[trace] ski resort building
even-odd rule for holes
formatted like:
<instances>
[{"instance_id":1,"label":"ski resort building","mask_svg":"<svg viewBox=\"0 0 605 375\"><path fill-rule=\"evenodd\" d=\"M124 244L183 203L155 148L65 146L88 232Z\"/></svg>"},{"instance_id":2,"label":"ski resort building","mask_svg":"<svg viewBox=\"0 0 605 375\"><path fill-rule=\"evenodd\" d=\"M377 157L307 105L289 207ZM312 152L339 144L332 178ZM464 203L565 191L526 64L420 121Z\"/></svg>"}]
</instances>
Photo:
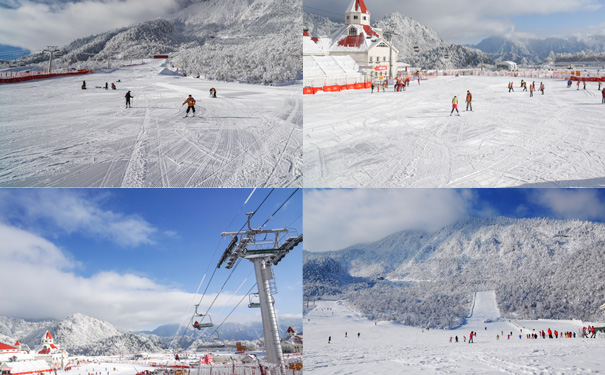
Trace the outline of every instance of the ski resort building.
<instances>
[{"instance_id":1,"label":"ski resort building","mask_svg":"<svg viewBox=\"0 0 605 375\"><path fill-rule=\"evenodd\" d=\"M397 64L398 50L392 46L390 42L383 37L383 30L370 26L370 13L363 0L352 0L350 4L345 11L345 25L336 30L329 37L312 37L307 30L303 30L303 56L350 56L364 71L367 80L378 80L395 76L397 72Z\"/></svg>"},{"instance_id":2,"label":"ski resort building","mask_svg":"<svg viewBox=\"0 0 605 375\"><path fill-rule=\"evenodd\" d=\"M511 71L518 70L518 67L516 63L512 61L504 61L497 63L496 68L498 70L506 70Z\"/></svg>"},{"instance_id":3,"label":"ski resort building","mask_svg":"<svg viewBox=\"0 0 605 375\"><path fill-rule=\"evenodd\" d=\"M41 340L41 344L33 350L33 354L35 355L36 359L45 361L53 368L63 368L67 364L68 358L68 353L64 350L55 345L54 340L52 336L49 331L46 331Z\"/></svg>"},{"instance_id":4,"label":"ski resort building","mask_svg":"<svg viewBox=\"0 0 605 375\"><path fill-rule=\"evenodd\" d=\"M284 353L302 353L303 349L303 337L298 335L296 331L290 326L287 331L287 336L281 340L282 349Z\"/></svg>"},{"instance_id":5,"label":"ski resort building","mask_svg":"<svg viewBox=\"0 0 605 375\"><path fill-rule=\"evenodd\" d=\"M23 351L22 346L18 340L13 346L2 343L0 343L0 375L28 375L49 373L53 370L47 361L36 358L36 355L28 351Z\"/></svg>"}]
</instances>

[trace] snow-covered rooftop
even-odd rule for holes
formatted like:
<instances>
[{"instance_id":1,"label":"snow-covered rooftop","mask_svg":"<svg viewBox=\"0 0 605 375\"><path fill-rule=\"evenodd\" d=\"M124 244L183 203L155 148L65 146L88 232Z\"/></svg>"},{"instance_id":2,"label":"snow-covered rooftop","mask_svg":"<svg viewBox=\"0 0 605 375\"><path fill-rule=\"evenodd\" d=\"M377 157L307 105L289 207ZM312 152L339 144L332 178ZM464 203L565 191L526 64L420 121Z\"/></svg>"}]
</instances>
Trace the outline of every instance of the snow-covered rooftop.
<instances>
[{"instance_id":1,"label":"snow-covered rooftop","mask_svg":"<svg viewBox=\"0 0 605 375\"><path fill-rule=\"evenodd\" d=\"M363 0L352 0L348 7L347 8L346 12L359 12L367 14L371 14L370 13L365 4Z\"/></svg>"}]
</instances>

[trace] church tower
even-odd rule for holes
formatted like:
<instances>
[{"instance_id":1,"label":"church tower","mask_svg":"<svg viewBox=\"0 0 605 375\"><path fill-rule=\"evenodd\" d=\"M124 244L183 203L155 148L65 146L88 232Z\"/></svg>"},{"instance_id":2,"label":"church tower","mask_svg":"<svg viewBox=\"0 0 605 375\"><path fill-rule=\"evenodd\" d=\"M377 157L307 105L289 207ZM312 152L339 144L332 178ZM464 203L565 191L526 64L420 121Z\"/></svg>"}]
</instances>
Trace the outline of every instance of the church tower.
<instances>
[{"instance_id":1,"label":"church tower","mask_svg":"<svg viewBox=\"0 0 605 375\"><path fill-rule=\"evenodd\" d=\"M370 13L365 4L363 0L352 0L345 13L345 25L370 25Z\"/></svg>"}]
</instances>

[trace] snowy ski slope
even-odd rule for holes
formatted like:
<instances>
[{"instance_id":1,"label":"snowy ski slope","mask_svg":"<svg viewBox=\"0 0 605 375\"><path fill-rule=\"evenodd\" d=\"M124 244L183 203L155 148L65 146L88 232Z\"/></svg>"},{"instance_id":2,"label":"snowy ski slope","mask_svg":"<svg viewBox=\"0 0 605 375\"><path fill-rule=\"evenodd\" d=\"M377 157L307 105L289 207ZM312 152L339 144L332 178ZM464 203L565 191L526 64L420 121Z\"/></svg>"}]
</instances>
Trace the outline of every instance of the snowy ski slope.
<instances>
[{"instance_id":1,"label":"snowy ski slope","mask_svg":"<svg viewBox=\"0 0 605 375\"><path fill-rule=\"evenodd\" d=\"M164 60L153 60L144 64L81 76L60 78L0 86L0 186L9 187L296 187L302 186L302 98L300 86L275 87L208 81L177 75L167 68ZM186 108L181 105L190 93L197 101L197 118L184 118ZM125 109L124 95L130 89L134 98L131 109ZM116 82L117 91L94 88ZM211 87L217 88L217 99L211 99L208 92ZM88 89L81 91L82 80L86 80Z\"/></svg>"},{"instance_id":2,"label":"snowy ski slope","mask_svg":"<svg viewBox=\"0 0 605 375\"><path fill-rule=\"evenodd\" d=\"M602 354L605 349L605 339L526 339L525 334L549 328L566 331L580 332L583 323L576 321L522 321L508 322L496 319L500 316L496 304L494 291L476 293L473 312L465 325L454 330L427 330L383 321L375 323L351 310L341 301L321 301L311 310L306 313L304 319L305 338L304 369L305 374L334 375L355 374L501 374L586 374L599 373L603 370ZM473 344L464 342L464 336L468 339L470 331L478 332ZM459 337L459 343L449 343L450 337ZM506 338L511 331L514 337ZM333 341L328 344L329 335Z\"/></svg>"},{"instance_id":3,"label":"snowy ski slope","mask_svg":"<svg viewBox=\"0 0 605 375\"><path fill-rule=\"evenodd\" d=\"M391 87L380 93L365 90L309 95L304 96L304 187L468 187L596 187L605 185L605 108L595 82L590 84L587 90L567 89L563 80L545 80L545 96L535 92L533 99L519 88L521 78L514 78L515 92L509 93L507 87L510 77L448 76L422 81L421 86L414 82L406 92L396 94ZM453 95L458 96L460 115L449 117ZM473 94L473 112L464 112L467 89Z\"/></svg>"}]
</instances>

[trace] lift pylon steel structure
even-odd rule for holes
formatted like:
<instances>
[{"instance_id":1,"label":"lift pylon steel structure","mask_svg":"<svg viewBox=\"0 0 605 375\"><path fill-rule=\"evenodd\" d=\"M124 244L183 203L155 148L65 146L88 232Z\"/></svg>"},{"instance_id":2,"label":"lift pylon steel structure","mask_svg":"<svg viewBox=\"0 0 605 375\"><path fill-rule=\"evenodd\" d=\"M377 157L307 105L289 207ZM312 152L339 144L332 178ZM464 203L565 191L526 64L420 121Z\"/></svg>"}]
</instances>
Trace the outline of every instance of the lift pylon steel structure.
<instances>
[{"instance_id":1,"label":"lift pylon steel structure","mask_svg":"<svg viewBox=\"0 0 605 375\"><path fill-rule=\"evenodd\" d=\"M248 213L248 230L237 232L224 232L220 235L224 237L230 236L232 240L223 254L217 265L218 269L226 261L225 269L231 269L239 258L250 260L254 265L259 297L266 351L268 361L279 366L281 374L285 374L285 365L279 335L278 328L270 282L273 278L272 266L277 264L297 245L303 240L303 235L289 237L284 240L280 240L281 234L286 234L290 232L288 228L264 230L260 228L256 229L252 228L250 220L254 213ZM274 239L267 239L274 234ZM264 238L257 238L264 234Z\"/></svg>"}]
</instances>

